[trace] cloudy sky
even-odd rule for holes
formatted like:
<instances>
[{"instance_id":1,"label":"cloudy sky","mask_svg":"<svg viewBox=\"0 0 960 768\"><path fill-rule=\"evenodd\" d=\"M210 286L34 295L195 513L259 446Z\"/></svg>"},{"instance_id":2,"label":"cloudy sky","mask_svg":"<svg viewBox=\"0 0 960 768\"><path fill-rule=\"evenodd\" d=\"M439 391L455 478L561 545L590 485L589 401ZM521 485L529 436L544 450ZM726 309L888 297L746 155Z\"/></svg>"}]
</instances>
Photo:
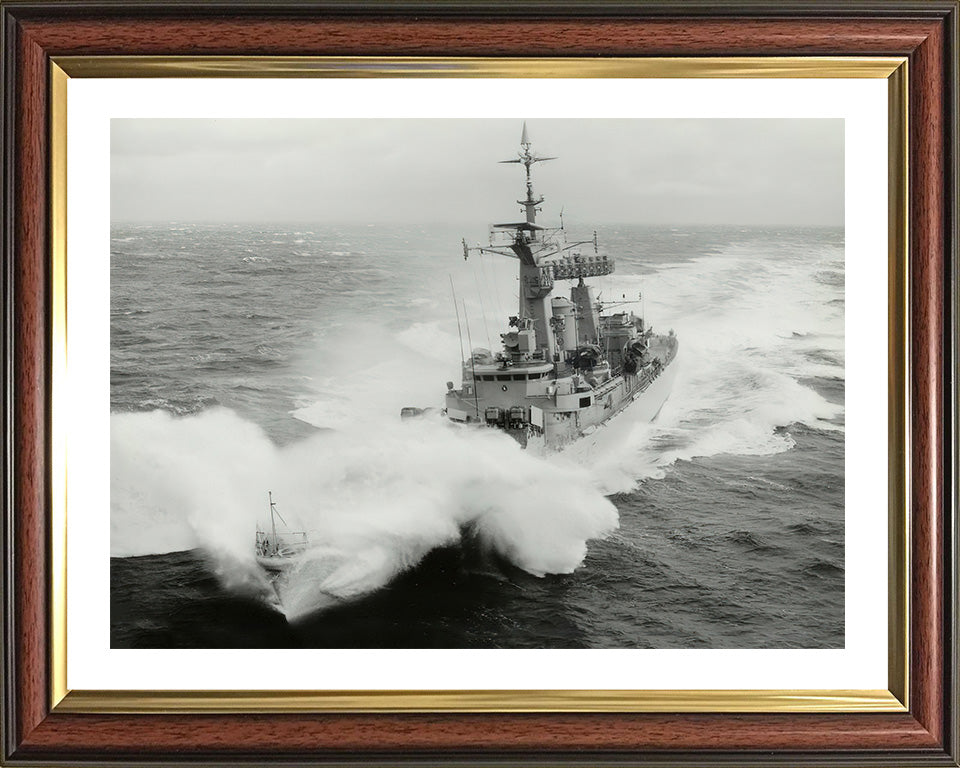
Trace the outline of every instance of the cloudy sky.
<instances>
[{"instance_id":1,"label":"cloudy sky","mask_svg":"<svg viewBox=\"0 0 960 768\"><path fill-rule=\"evenodd\" d=\"M113 119L111 130L111 214L114 222L146 221L376 223L486 222L514 218L524 189L521 168L495 162L517 156L522 120L475 119ZM535 166L535 190L545 196L544 221L555 221L561 205L570 219L586 223L842 225L844 212L844 125L840 119L539 119L527 121L534 152L560 159Z\"/></svg>"}]
</instances>

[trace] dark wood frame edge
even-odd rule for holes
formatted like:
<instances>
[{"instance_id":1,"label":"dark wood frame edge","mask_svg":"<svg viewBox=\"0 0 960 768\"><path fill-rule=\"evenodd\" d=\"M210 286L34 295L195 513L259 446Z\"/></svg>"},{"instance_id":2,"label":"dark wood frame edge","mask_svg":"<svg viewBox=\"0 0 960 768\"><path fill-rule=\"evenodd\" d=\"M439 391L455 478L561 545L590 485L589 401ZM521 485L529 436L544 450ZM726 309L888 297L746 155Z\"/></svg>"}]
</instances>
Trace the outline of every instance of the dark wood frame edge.
<instances>
[{"instance_id":1,"label":"dark wood frame edge","mask_svg":"<svg viewBox=\"0 0 960 768\"><path fill-rule=\"evenodd\" d=\"M0 761L15 750L15 706L13 693L16 686L15 658L12 652L15 626L9 599L15 584L13 552L13 395L14 391L12 376L14 303L13 268L14 238L11 224L14 216L14 171L13 148L15 139L14 122L16 70L6 52L15 47L14 24L6 9L0 9L0 36L4 50L0 57L0 87L2 91L2 109L0 113L0 166L2 170L2 210L3 224L0 230L0 289L2 293L2 334L0 338L0 370L2 374L3 400L2 416L3 440L1 489L3 494L2 549L3 554L2 573L2 641L3 645L2 674L5 681L0 698L0 723L3 729Z\"/></svg>"},{"instance_id":2,"label":"dark wood frame edge","mask_svg":"<svg viewBox=\"0 0 960 768\"><path fill-rule=\"evenodd\" d=\"M774 0L745 0L719 5L711 0L576 0L532 0L521 4L505 0L279 0L273 3L262 0L58 0L55 14L62 18L70 18L117 14L135 8L139 17L180 15L184 14L221 16L228 11L231 15L280 16L320 13L364 17L387 16L438 18L450 16L478 18L601 18L611 16L657 18L667 17L712 18L778 18L805 16L856 18L906 17L942 19L956 7L952 0ZM4 0L4 4L15 10L17 17L23 19L48 15L51 9L50 0Z\"/></svg>"},{"instance_id":3,"label":"dark wood frame edge","mask_svg":"<svg viewBox=\"0 0 960 768\"><path fill-rule=\"evenodd\" d=\"M367 3L315 2L264 6L257 0L190 2L66 2L0 2L2 108L2 240L4 436L3 477L4 507L2 754L0 760L10 765L80 764L92 760L111 764L245 762L276 754L237 746L194 750L170 762L175 752L149 744L104 752L90 734L124 725L141 734L164 728L229 728L230 717L50 715L46 694L46 646L35 641L45 628L45 609L38 611L49 577L41 546L47 539L45 507L50 490L43 463L49 451L48 391L30 390L31 375L49 385L48 308L46 129L46 76L50 55L67 52L45 48L30 33L51 22L98 18L97 23L186 15L193 19L222 16L225 11L251 19L285 17L362 20L371 25L388 20L433 22L460 16L463 20L521 18L549 24L551 19L630 21L678 16L729 20L731 16L773 20L794 17L933 21L935 51L928 36L909 51L912 69L933 56L943 66L939 104L922 103L931 114L915 114L920 94L911 76L912 188L929 192L923 181L939 178L940 234L912 231L912 253L940 240L940 249L923 262L940 276L915 272L910 306L920 305L929 334L915 344L910 359L936 375L933 399L919 410L944 430L913 467L938 475L939 487L922 489L940 496L926 543L934 584L926 584L928 602L914 607L914 622L921 649L932 646L934 655L912 658L914 705L911 715L841 715L665 716L582 715L551 717L566 724L564 744L495 748L454 744L430 749L400 740L390 749L327 746L319 750L290 749L279 754L284 765L319 761L330 765L440 763L447 765L506 764L784 765L800 762L810 765L958 765L957 680L956 380L957 218L957 2L745 2L719 9L699 0L686 4L604 2L594 5L567 2L506 7L500 3ZM637 728L669 730L684 720L711 731L736 725L746 733L781 728L828 735L840 730L859 733L861 742L842 747L769 752L765 747L668 751L610 744L599 749L571 742L570 729ZM370 733L372 727L400 734L444 722L455 729L476 732L500 728L506 734L543 726L544 715L338 715L310 717L292 715L239 717L244 727L275 723L280 716L291 723ZM929 615L931 594L940 605L939 618ZM929 285L940 285L940 296L927 296ZM903 56L905 50L873 51Z\"/></svg>"}]
</instances>

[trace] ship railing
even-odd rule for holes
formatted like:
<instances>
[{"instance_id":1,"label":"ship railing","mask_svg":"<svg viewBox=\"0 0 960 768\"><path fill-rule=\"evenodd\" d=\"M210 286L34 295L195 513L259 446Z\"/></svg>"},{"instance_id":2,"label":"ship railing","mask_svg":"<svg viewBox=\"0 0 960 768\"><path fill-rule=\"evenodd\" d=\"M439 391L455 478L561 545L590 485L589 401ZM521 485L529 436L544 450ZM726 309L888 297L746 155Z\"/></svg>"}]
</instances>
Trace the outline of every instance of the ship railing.
<instances>
[{"instance_id":1,"label":"ship railing","mask_svg":"<svg viewBox=\"0 0 960 768\"><path fill-rule=\"evenodd\" d=\"M309 546L308 531L289 531L281 533L277 533L275 538L271 532L256 530L256 551L263 555L289 555L301 552Z\"/></svg>"},{"instance_id":2,"label":"ship railing","mask_svg":"<svg viewBox=\"0 0 960 768\"><path fill-rule=\"evenodd\" d=\"M664 364L658 360L654 360L650 365L645 367L640 373L638 377L638 383L635 392L642 392L647 388L658 378L665 368Z\"/></svg>"},{"instance_id":3,"label":"ship railing","mask_svg":"<svg viewBox=\"0 0 960 768\"><path fill-rule=\"evenodd\" d=\"M541 267L536 275L531 275L524 278L524 286L526 290L540 291L551 290L554 285L553 273L551 267Z\"/></svg>"},{"instance_id":4,"label":"ship railing","mask_svg":"<svg viewBox=\"0 0 960 768\"><path fill-rule=\"evenodd\" d=\"M488 243L491 248L499 248L508 247L516 241L516 231L509 229L502 229L490 228L488 235Z\"/></svg>"},{"instance_id":5,"label":"ship railing","mask_svg":"<svg viewBox=\"0 0 960 768\"><path fill-rule=\"evenodd\" d=\"M611 378L604 382L594 389L595 397L600 397L615 389L620 384L616 380L617 376L611 376Z\"/></svg>"}]
</instances>

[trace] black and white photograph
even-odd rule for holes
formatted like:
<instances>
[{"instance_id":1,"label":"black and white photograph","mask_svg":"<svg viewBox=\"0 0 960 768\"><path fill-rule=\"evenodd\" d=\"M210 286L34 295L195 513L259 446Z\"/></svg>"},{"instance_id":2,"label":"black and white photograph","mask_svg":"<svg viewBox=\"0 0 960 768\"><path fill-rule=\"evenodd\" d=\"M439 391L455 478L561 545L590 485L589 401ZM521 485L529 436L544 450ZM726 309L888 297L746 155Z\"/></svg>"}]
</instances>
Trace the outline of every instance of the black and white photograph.
<instances>
[{"instance_id":1,"label":"black and white photograph","mask_svg":"<svg viewBox=\"0 0 960 768\"><path fill-rule=\"evenodd\" d=\"M845 241L844 119L827 118L536 118L519 113L515 118L115 118L110 121L110 648L841 649L845 647Z\"/></svg>"}]
</instances>

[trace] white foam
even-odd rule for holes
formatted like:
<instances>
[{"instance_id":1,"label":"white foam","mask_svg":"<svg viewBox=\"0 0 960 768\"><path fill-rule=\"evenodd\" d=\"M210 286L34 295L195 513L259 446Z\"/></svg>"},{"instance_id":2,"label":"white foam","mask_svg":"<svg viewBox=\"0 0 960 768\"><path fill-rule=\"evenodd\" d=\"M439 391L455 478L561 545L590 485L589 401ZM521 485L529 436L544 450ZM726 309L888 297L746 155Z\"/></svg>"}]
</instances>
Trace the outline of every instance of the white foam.
<instances>
[{"instance_id":1,"label":"white foam","mask_svg":"<svg viewBox=\"0 0 960 768\"><path fill-rule=\"evenodd\" d=\"M269 525L267 490L272 491L282 515L292 528L309 530L312 541L332 549L337 554L292 572L288 588L302 606L306 594L350 599L380 587L436 547L458 542L463 530L472 529L482 543L534 575L571 572L583 561L588 539L604 536L618 526L617 509L593 485L587 472L556 467L522 450L512 439L498 432L460 429L436 418L401 424L395 417L375 429L323 433L282 449L274 446L261 430L228 410L217 409L179 419L162 413L116 414L112 417L112 527L111 550L115 557L200 547L210 552L224 580L244 584L254 563L253 536L256 524Z\"/></svg>"}]
</instances>

